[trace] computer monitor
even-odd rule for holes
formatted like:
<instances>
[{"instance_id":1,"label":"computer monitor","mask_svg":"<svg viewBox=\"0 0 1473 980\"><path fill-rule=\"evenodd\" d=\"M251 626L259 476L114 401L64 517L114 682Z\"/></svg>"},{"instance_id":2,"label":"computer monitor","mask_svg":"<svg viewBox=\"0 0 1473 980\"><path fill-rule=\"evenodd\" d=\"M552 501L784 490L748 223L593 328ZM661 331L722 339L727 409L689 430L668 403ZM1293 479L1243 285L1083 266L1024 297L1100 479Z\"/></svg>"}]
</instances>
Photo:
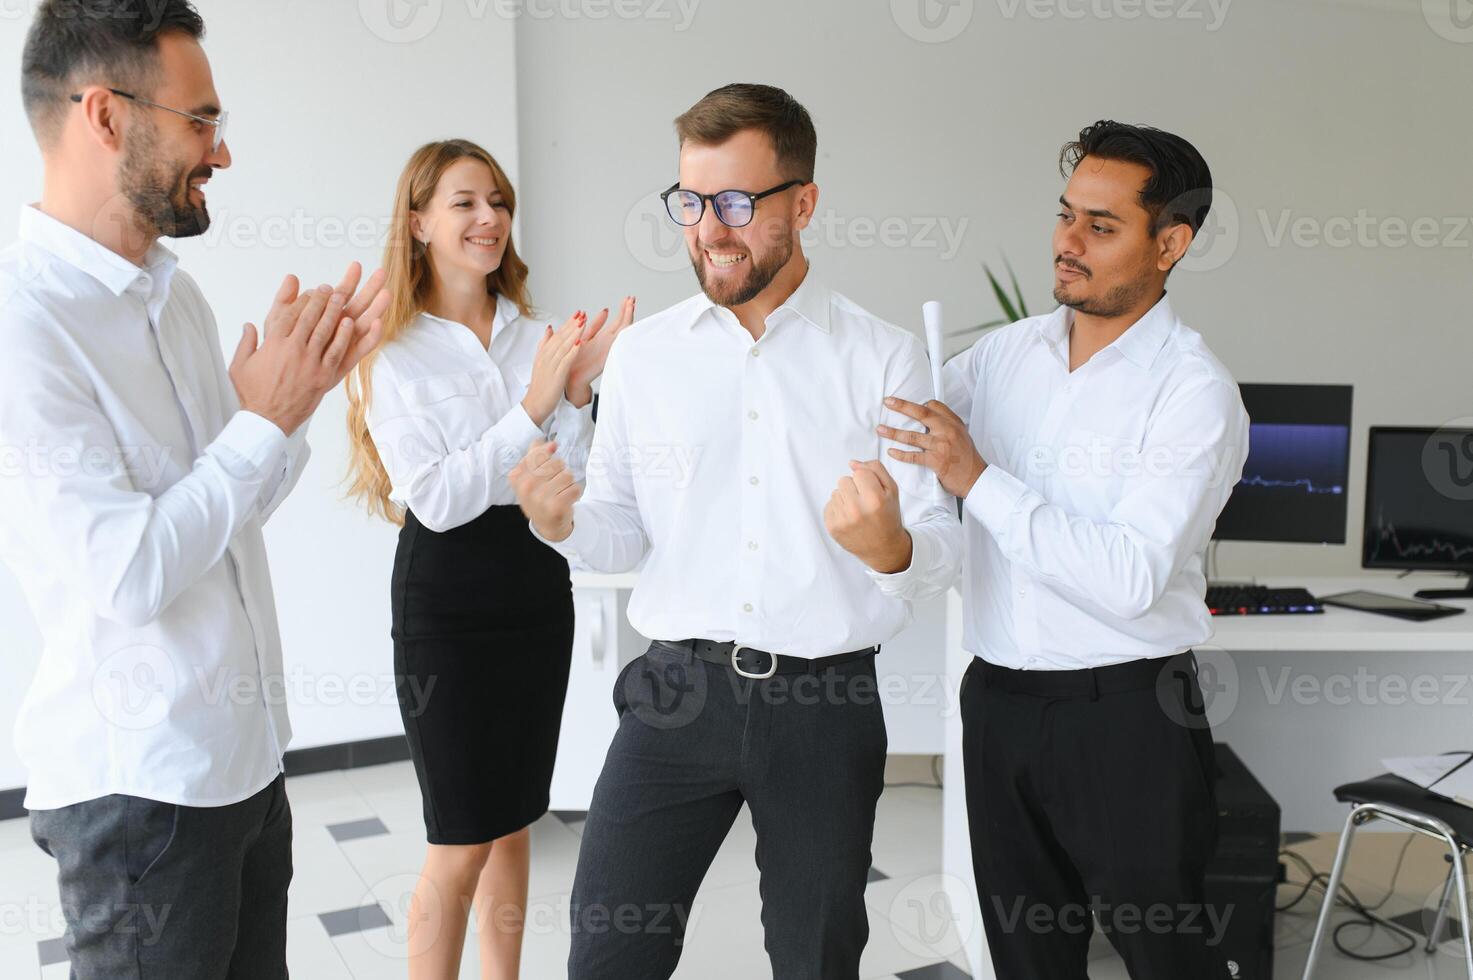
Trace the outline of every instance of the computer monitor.
<instances>
[{"instance_id":1,"label":"computer monitor","mask_svg":"<svg viewBox=\"0 0 1473 980\"><path fill-rule=\"evenodd\" d=\"M1473 574L1473 429L1424 427L1372 427L1369 435L1363 556L1363 567L1409 570L1443 570ZM1473 579L1462 589L1417 591L1418 598L1473 598Z\"/></svg>"},{"instance_id":2,"label":"computer monitor","mask_svg":"<svg viewBox=\"0 0 1473 980\"><path fill-rule=\"evenodd\" d=\"M1243 474L1218 520L1213 537L1218 540L1299 543L1344 544L1347 538L1349 460L1353 387L1341 385L1243 384L1239 386L1250 421L1250 447Z\"/></svg>"}]
</instances>

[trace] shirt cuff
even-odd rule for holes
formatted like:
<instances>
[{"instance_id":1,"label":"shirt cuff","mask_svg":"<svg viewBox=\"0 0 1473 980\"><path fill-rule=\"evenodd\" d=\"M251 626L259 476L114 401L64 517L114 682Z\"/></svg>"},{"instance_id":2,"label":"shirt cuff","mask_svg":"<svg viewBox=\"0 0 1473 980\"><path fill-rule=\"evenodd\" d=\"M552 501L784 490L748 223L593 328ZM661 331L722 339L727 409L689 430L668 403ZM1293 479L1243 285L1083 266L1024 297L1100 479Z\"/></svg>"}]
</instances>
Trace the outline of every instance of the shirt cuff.
<instances>
[{"instance_id":1,"label":"shirt cuff","mask_svg":"<svg viewBox=\"0 0 1473 980\"><path fill-rule=\"evenodd\" d=\"M927 569L933 565L935 543L929 535L916 533L907 528L912 544L912 553L910 562L907 568L891 573L881 573L866 565L865 569L870 578L885 595L904 597L910 588L923 578Z\"/></svg>"},{"instance_id":2,"label":"shirt cuff","mask_svg":"<svg viewBox=\"0 0 1473 980\"><path fill-rule=\"evenodd\" d=\"M528 451L535 440L545 437L545 432L530 417L523 406L518 401L498 425L507 441L519 448L523 456Z\"/></svg>"},{"instance_id":3,"label":"shirt cuff","mask_svg":"<svg viewBox=\"0 0 1473 980\"><path fill-rule=\"evenodd\" d=\"M289 439L276 424L250 411L240 410L230 420L210 445L211 450L224 450L223 455L217 457L230 474L244 480L260 480L279 463Z\"/></svg>"},{"instance_id":4,"label":"shirt cuff","mask_svg":"<svg viewBox=\"0 0 1473 980\"><path fill-rule=\"evenodd\" d=\"M1008 520L1026 495L1030 492L1026 484L993 464L989 464L976 481L964 500L964 509L996 535L1004 531Z\"/></svg>"},{"instance_id":5,"label":"shirt cuff","mask_svg":"<svg viewBox=\"0 0 1473 980\"><path fill-rule=\"evenodd\" d=\"M578 541L580 525L578 519L579 503L574 502L574 528L568 537L560 541L551 541L539 533L535 526L529 520L528 525L534 538L546 545L570 561L580 560L580 554Z\"/></svg>"}]
</instances>

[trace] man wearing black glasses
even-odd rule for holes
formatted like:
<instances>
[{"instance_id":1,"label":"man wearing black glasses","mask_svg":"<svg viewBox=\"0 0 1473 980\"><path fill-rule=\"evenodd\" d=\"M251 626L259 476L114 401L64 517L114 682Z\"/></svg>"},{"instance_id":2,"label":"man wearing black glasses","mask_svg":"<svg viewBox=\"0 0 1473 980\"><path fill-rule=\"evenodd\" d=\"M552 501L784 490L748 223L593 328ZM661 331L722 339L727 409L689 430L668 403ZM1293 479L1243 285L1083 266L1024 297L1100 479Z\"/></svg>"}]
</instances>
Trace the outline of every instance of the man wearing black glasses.
<instances>
[{"instance_id":1,"label":"man wearing black glasses","mask_svg":"<svg viewBox=\"0 0 1473 980\"><path fill-rule=\"evenodd\" d=\"M85 5L49 0L38 5L22 58L23 102L44 158L42 199L21 210L19 240L0 256L0 447L27 447L27 464L0 470L0 557L24 585L45 646L15 726L34 841L56 859L73 978L285 978L292 827L281 762L291 733L282 699L282 651L261 526L294 486L307 460L306 422L322 398L376 341L387 295L377 274L360 290L356 263L338 286L299 292L296 277L286 277L259 334L248 324L227 369L209 304L159 238L199 236L210 224L203 184L232 161L196 10L184 0L102 0Z\"/></svg>"},{"instance_id":2,"label":"man wearing black glasses","mask_svg":"<svg viewBox=\"0 0 1473 980\"><path fill-rule=\"evenodd\" d=\"M814 278L798 238L817 206L815 130L805 109L779 88L733 84L710 93L677 120L680 180L663 195L671 219L682 227L701 293L626 330L609 353L585 491L545 446L535 446L511 476L534 529L563 554L602 571L628 570L647 557L628 609L632 626L655 641L614 683L620 724L590 806L572 898L571 978L578 980L670 977L691 928L695 893L744 803L755 827L767 948L775 977L856 978L868 930L863 896L888 741L874 673L877 648L911 620L910 600L943 592L958 570L957 521L928 470L886 461L876 424L909 425L879 403L893 389L924 401L931 389L924 349L912 334L877 319Z\"/></svg>"}]
</instances>

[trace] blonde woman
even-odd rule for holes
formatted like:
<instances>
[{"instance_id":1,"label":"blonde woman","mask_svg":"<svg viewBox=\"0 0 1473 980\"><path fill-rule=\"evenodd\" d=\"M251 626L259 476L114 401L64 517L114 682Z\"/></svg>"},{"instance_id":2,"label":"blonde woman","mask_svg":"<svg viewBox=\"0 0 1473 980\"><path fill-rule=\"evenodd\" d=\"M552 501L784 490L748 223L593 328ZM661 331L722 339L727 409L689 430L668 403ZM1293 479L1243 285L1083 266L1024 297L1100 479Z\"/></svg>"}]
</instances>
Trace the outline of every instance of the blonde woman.
<instances>
[{"instance_id":1,"label":"blonde woman","mask_svg":"<svg viewBox=\"0 0 1473 980\"><path fill-rule=\"evenodd\" d=\"M458 977L469 909L476 908L483 979L510 980L518 975L528 878L528 826L546 811L571 656L573 608L567 561L533 537L505 476L536 440L550 438L571 469L581 474L591 433L591 388L614 338L633 318L634 300L626 297L615 321L607 327L608 309L590 319L578 312L557 330L531 314L526 267L511 242L514 189L492 156L471 142L452 140L425 145L412 156L399 180L385 262L390 300L381 347L364 359L349 382L352 492L374 513L402 526L391 581L392 637L401 712L422 794L429 847L409 916L409 972L412 979Z\"/></svg>"}]
</instances>

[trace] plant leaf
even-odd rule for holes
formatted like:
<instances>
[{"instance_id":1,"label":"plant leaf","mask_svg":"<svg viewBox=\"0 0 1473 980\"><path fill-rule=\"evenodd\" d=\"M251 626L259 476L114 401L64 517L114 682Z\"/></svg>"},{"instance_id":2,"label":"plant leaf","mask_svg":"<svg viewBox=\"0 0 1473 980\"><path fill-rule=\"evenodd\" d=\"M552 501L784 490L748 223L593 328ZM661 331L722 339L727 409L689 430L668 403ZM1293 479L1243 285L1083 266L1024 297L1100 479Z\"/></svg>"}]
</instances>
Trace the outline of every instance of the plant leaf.
<instances>
[{"instance_id":1,"label":"plant leaf","mask_svg":"<svg viewBox=\"0 0 1473 980\"><path fill-rule=\"evenodd\" d=\"M984 262L984 271L996 298L1005 316L1009 318L1010 322L1020 319L1012 302L989 267Z\"/></svg>"},{"instance_id":2,"label":"plant leaf","mask_svg":"<svg viewBox=\"0 0 1473 980\"><path fill-rule=\"evenodd\" d=\"M1021 315L1018 319L1026 318L1029 316L1026 305L1026 301L1016 276L1006 255L1004 255L1003 259L1009 275L1013 291L1017 299L1018 307Z\"/></svg>"}]
</instances>

